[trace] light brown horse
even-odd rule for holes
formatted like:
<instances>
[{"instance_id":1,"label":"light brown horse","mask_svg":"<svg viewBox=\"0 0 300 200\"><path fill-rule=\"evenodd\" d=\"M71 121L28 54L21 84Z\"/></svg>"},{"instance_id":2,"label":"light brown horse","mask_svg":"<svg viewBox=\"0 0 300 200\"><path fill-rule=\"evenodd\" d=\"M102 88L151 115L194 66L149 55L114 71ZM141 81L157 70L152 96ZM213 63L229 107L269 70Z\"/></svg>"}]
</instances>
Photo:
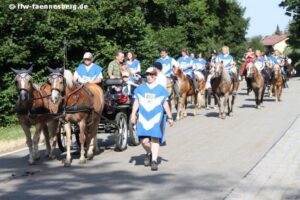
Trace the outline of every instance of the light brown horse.
<instances>
[{"instance_id":1,"label":"light brown horse","mask_svg":"<svg viewBox=\"0 0 300 200\"><path fill-rule=\"evenodd\" d=\"M254 64L254 63L250 62L252 63L247 64L247 77L251 79L251 85L255 95L256 106L259 110L262 107L264 95L265 89L265 84L264 79L262 75L258 70Z\"/></svg>"},{"instance_id":2,"label":"light brown horse","mask_svg":"<svg viewBox=\"0 0 300 200\"><path fill-rule=\"evenodd\" d=\"M233 82L231 79L229 72L224 66L222 63L216 63L214 66L214 74L212 80L212 91L214 96L217 101L218 106L219 110L219 116L221 119L225 119L226 115L225 116L226 108L228 108L227 116L228 115L229 116L232 114L233 110L234 103L235 101L236 95L232 95L233 89ZM223 104L221 104L221 98L224 97ZM231 98L231 104L230 101L230 96Z\"/></svg>"},{"instance_id":3,"label":"light brown horse","mask_svg":"<svg viewBox=\"0 0 300 200\"><path fill-rule=\"evenodd\" d=\"M200 98L202 94L202 96L203 96L205 88L205 84L204 75L202 79L196 76L196 80L198 84L200 92L196 92L194 86L194 84L191 84L190 80L188 78L179 67L178 67L174 69L174 75L175 75L177 79L176 83L179 90L180 95L179 99L177 103L177 115L176 119L178 120L183 118L187 116L186 108L187 106L187 97L190 96L194 97L194 115L196 115L201 106L201 100L204 97Z\"/></svg>"},{"instance_id":4,"label":"light brown horse","mask_svg":"<svg viewBox=\"0 0 300 200\"><path fill-rule=\"evenodd\" d=\"M35 164L35 161L39 160L40 156L38 148L38 145L41 132L43 132L45 137L45 141L47 153L51 159L55 158L56 132L58 125L58 121L55 116L51 115L49 112L49 98L51 94L51 89L49 84L42 84L41 86L33 84L31 75L32 71L32 67L27 70L18 70L11 68L14 73L17 74L15 78L18 92L18 99L16 103L16 110L18 119L21 126L25 134L26 138L26 143L29 149L29 164ZM35 125L35 134L32 140L30 128L33 125ZM50 136L52 142L50 146Z\"/></svg>"},{"instance_id":5,"label":"light brown horse","mask_svg":"<svg viewBox=\"0 0 300 200\"><path fill-rule=\"evenodd\" d=\"M282 76L280 67L279 65L275 65L274 70L273 68L274 72L274 75L272 81L272 83L275 95L276 101L276 102L281 101L282 87L283 89L284 81L283 76Z\"/></svg>"},{"instance_id":6,"label":"light brown horse","mask_svg":"<svg viewBox=\"0 0 300 200\"><path fill-rule=\"evenodd\" d=\"M62 68L54 70L50 68L48 69L52 72L49 76L49 80L51 85L52 94L51 92L51 105L50 110L54 113L58 111L61 103L62 103L65 110L65 115L64 120L67 122L64 127L66 131L67 143L67 154L64 166L71 166L71 123L78 123L80 128L80 143L81 147L80 154L80 163L84 163L86 162L84 146L86 144L88 148L87 155L87 159L91 160L93 158L94 148L95 146L97 149L97 131L100 120L104 106L104 98L103 91L101 87L95 84L88 83L84 85L80 85L74 82L72 73L68 70L65 70Z\"/></svg>"}]
</instances>

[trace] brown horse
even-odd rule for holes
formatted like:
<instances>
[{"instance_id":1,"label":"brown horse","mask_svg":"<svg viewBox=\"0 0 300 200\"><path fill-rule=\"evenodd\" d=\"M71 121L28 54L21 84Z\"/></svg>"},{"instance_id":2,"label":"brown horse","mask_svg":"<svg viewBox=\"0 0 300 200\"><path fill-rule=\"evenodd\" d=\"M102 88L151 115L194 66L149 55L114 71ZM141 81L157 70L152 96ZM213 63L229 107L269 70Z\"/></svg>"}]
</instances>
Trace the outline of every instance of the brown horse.
<instances>
[{"instance_id":1,"label":"brown horse","mask_svg":"<svg viewBox=\"0 0 300 200\"><path fill-rule=\"evenodd\" d=\"M55 150L56 132L58 125L58 121L55 116L49 114L49 98L51 94L51 89L49 84L43 84L40 86L33 84L31 75L32 71L32 67L27 70L18 70L11 68L14 73L17 74L15 78L18 92L18 99L16 103L16 110L18 119L21 126L26 136L26 142L29 149L29 164L34 164L40 157L38 149L38 145L41 132L44 132L47 153L52 160L55 156ZM30 128L33 125L35 125L35 134L32 140ZM50 144L50 136L52 141L52 147Z\"/></svg>"},{"instance_id":2,"label":"brown horse","mask_svg":"<svg viewBox=\"0 0 300 200\"><path fill-rule=\"evenodd\" d=\"M265 89L265 84L264 79L262 75L255 66L254 63L250 62L252 63L247 64L247 75L251 80L251 85L255 95L256 106L259 110L262 107L264 95Z\"/></svg>"},{"instance_id":3,"label":"brown horse","mask_svg":"<svg viewBox=\"0 0 300 200\"><path fill-rule=\"evenodd\" d=\"M201 98L200 99L201 95L203 96L205 88L205 84L204 75L202 79L200 77L196 77L200 92L196 92L194 86L180 68L179 69L178 67L174 69L174 75L175 75L177 79L176 83L179 90L180 95L179 99L177 103L177 120L182 119L182 118L187 116L186 110L187 104L187 97L190 96L194 97L194 115L196 115L201 106L200 102Z\"/></svg>"},{"instance_id":4,"label":"brown horse","mask_svg":"<svg viewBox=\"0 0 300 200\"><path fill-rule=\"evenodd\" d=\"M48 69L52 72L49 76L49 80L51 84L51 111L55 113L59 110L59 107L62 102L65 110L65 114L64 119L67 122L64 127L66 131L67 143L67 154L64 166L71 166L71 123L78 123L80 128L80 143L81 147L80 154L80 163L84 163L86 162L84 146L86 144L88 148L87 155L87 159L93 159L94 147L97 148L97 131L100 120L104 106L104 97L102 88L95 84L88 83L84 85L80 85L74 82L72 73L68 70L61 68L54 70L50 68Z\"/></svg>"},{"instance_id":5,"label":"brown horse","mask_svg":"<svg viewBox=\"0 0 300 200\"><path fill-rule=\"evenodd\" d=\"M225 116L226 108L227 106L228 110L227 115L230 116L233 111L233 106L235 101L236 95L232 95L233 89L233 82L231 79L229 72L224 66L222 63L216 63L214 67L216 69L215 70L212 81L212 91L218 104L219 112L219 116L221 119L225 119L226 115ZM221 101L221 97L224 97L223 105L222 107ZM231 100L231 105L230 102L230 96L232 97Z\"/></svg>"},{"instance_id":6,"label":"brown horse","mask_svg":"<svg viewBox=\"0 0 300 200\"><path fill-rule=\"evenodd\" d=\"M282 87L283 89L284 81L283 76L282 76L280 67L279 65L275 65L274 70L274 75L272 81L272 83L276 99L276 102L281 101Z\"/></svg>"}]
</instances>

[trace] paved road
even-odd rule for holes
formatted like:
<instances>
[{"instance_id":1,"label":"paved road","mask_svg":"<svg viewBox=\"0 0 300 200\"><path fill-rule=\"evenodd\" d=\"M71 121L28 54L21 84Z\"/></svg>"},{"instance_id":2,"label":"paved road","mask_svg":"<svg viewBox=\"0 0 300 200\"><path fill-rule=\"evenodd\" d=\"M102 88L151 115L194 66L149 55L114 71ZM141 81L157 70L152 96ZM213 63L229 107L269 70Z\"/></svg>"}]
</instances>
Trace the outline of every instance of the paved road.
<instances>
[{"instance_id":1,"label":"paved road","mask_svg":"<svg viewBox=\"0 0 300 200\"><path fill-rule=\"evenodd\" d=\"M130 147L124 152L115 152L111 149L107 149L93 160L84 165L78 165L78 159L74 159L72 168L64 168L60 161L48 161L44 158L35 166L27 166L27 151L21 152L0 158L0 199L75 199L115 199L140 199L181 199L196 200L224 199L234 188L238 187L244 176L254 168L271 148L283 135L300 113L300 79L296 78L289 83L290 87L283 92L283 102L275 103L274 99L266 98L265 106L261 111L254 108L253 96L245 96L245 90L241 88L235 108L234 116L224 120L218 119L216 111L202 110L199 116L193 117L189 116L183 120L176 122L174 128L167 128L167 146L161 148L159 171L153 172L143 166L143 151L141 147ZM297 187L295 184L290 187Z\"/></svg>"}]
</instances>

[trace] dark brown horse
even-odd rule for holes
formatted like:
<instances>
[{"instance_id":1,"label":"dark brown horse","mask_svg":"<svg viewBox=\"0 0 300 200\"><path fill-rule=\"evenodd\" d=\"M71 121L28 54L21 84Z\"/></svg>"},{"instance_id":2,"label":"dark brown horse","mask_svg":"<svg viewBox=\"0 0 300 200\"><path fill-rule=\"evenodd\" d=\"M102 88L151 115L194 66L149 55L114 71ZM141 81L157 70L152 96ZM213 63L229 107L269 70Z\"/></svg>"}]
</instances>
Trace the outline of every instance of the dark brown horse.
<instances>
[{"instance_id":1,"label":"dark brown horse","mask_svg":"<svg viewBox=\"0 0 300 200\"><path fill-rule=\"evenodd\" d=\"M187 116L186 108L187 106L187 97L190 96L194 97L194 115L196 115L201 106L201 100L203 97L201 98L201 94L203 96L204 92L205 88L205 83L204 76L203 76L201 80L201 77L196 77L196 81L197 81L200 92L196 92L194 86L188 78L179 67L178 69L178 67L174 69L174 75L175 75L177 79L176 83L179 90L180 96L178 101L177 110L177 120L182 119L182 118Z\"/></svg>"},{"instance_id":2,"label":"dark brown horse","mask_svg":"<svg viewBox=\"0 0 300 200\"><path fill-rule=\"evenodd\" d=\"M235 101L236 95L232 95L233 89L233 82L231 79L229 72L224 66L222 63L216 63L214 66L215 70L212 81L212 91L218 104L219 112L219 116L221 119L225 119L226 115L225 116L226 108L227 106L228 110L227 115L230 116L233 111L233 106ZM221 102L221 98L224 97L223 104ZM230 96L231 98L231 104L230 101Z\"/></svg>"},{"instance_id":3,"label":"dark brown horse","mask_svg":"<svg viewBox=\"0 0 300 200\"><path fill-rule=\"evenodd\" d=\"M259 110L262 107L264 95L265 89L265 84L264 79L262 75L255 66L254 63L250 62L252 63L247 64L247 75L251 80L251 85L255 95L256 106Z\"/></svg>"},{"instance_id":4,"label":"dark brown horse","mask_svg":"<svg viewBox=\"0 0 300 200\"><path fill-rule=\"evenodd\" d=\"M273 68L274 72L274 75L272 81L272 83L275 95L276 101L276 102L281 101L282 87L283 89L284 81L283 76L282 76L280 67L279 65L275 65L274 70Z\"/></svg>"},{"instance_id":5,"label":"dark brown horse","mask_svg":"<svg viewBox=\"0 0 300 200\"><path fill-rule=\"evenodd\" d=\"M49 84L36 85L32 83L31 72L32 74L32 67L27 70L18 70L11 68L14 73L17 74L15 78L18 92L18 99L16 103L16 110L18 119L21 126L26 136L26 142L29 149L29 164L35 164L35 161L40 158L38 147L39 140L41 132L44 132L46 146L49 157L53 159L55 155L54 149L55 151L56 132L58 124L58 121L55 116L51 115L49 112L49 98L51 94L51 89ZM35 125L35 134L32 140L30 128L33 125ZM52 147L50 144L50 136L52 141Z\"/></svg>"},{"instance_id":6,"label":"dark brown horse","mask_svg":"<svg viewBox=\"0 0 300 200\"><path fill-rule=\"evenodd\" d=\"M71 123L78 123L80 130L80 143L81 147L80 156L80 163L84 163L86 162L84 146L86 144L88 148L87 157L89 160L93 158L94 148L95 146L97 149L97 131L100 120L104 106L104 98L103 91L101 87L95 84L88 83L84 85L77 84L73 80L73 76L71 72L62 68L54 70L50 68L48 69L52 72L49 76L49 80L51 85L52 94L51 92L51 105L50 110L55 113L58 112L60 106L62 103L65 110L65 114L64 119L67 122L64 127L66 131L67 141L67 154L64 166L71 166Z\"/></svg>"}]
</instances>

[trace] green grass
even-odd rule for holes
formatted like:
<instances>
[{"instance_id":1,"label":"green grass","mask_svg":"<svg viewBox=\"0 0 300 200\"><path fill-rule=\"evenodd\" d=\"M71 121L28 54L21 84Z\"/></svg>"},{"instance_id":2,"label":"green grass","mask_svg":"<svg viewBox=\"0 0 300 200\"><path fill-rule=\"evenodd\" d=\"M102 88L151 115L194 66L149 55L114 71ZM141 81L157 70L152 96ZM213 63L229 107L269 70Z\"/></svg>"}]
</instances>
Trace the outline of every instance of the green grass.
<instances>
[{"instance_id":1,"label":"green grass","mask_svg":"<svg viewBox=\"0 0 300 200\"><path fill-rule=\"evenodd\" d=\"M23 138L25 138L25 136L24 132L21 127L20 125L11 125L13 126L4 127L0 127L0 141L9 141L18 139Z\"/></svg>"}]
</instances>

